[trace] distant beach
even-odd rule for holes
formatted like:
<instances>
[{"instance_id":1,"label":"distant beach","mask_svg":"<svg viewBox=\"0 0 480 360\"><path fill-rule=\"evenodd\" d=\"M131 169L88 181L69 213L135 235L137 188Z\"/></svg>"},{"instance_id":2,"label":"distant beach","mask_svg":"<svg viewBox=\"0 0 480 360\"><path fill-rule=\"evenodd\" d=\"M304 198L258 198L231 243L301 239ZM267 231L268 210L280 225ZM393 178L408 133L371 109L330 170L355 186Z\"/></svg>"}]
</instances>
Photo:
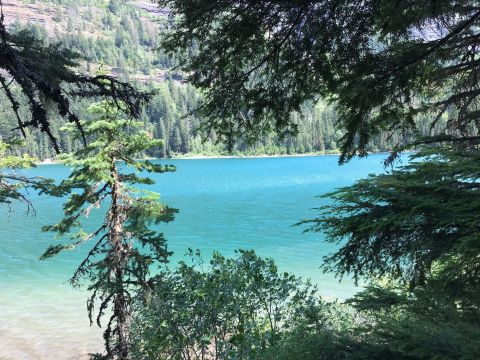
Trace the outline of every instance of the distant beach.
<instances>
[{"instance_id":1,"label":"distant beach","mask_svg":"<svg viewBox=\"0 0 480 360\"><path fill-rule=\"evenodd\" d=\"M338 152L330 152L326 153L320 152L318 153L290 154L276 154L270 155L266 154L250 155L212 155L190 154L186 154L176 155L171 157L165 158L154 158L146 157L145 160L188 160L211 159L239 159L262 158L278 158L301 157L331 156L337 156L341 154ZM59 163L56 159L48 158L43 160L36 163L36 165L46 165L57 164Z\"/></svg>"},{"instance_id":2,"label":"distant beach","mask_svg":"<svg viewBox=\"0 0 480 360\"><path fill-rule=\"evenodd\" d=\"M282 158L305 157L333 156L339 156L341 152L319 152L317 153L289 154L276 154L270 155L266 154L250 155L212 155L190 154L181 154L166 158L155 158L147 157L143 160L190 160L213 159L239 159L272 158ZM59 163L56 159L48 158L43 160L36 163L36 165L50 165ZM385 150L384 152L369 152L369 154L383 154L381 153L389 154ZM404 151L405 154L413 153L415 151L409 150L411 151Z\"/></svg>"}]
</instances>

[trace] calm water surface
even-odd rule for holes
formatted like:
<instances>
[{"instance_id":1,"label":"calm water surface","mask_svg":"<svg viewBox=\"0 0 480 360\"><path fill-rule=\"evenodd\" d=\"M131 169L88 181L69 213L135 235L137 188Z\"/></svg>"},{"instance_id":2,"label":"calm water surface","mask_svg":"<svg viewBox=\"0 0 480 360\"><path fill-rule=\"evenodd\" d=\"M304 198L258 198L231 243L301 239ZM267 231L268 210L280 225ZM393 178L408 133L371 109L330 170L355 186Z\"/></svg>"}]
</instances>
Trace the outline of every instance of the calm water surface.
<instances>
[{"instance_id":1,"label":"calm water surface","mask_svg":"<svg viewBox=\"0 0 480 360\"><path fill-rule=\"evenodd\" d=\"M198 249L207 257L215 249L226 255L232 255L237 248L254 249L262 256L274 257L282 271L288 271L311 279L318 284L321 295L344 298L356 291L353 283L347 279L340 283L330 274L323 274L319 267L322 257L332 251L335 247L322 241L322 234L303 234L300 228L290 226L299 220L314 217L315 213L311 208L320 205L322 200L315 197L341 186L348 185L370 173L384 172L382 162L386 155L376 154L364 159L357 159L341 167L337 166L338 156L279 158L181 160L163 161L177 165L177 172L153 175L157 183L150 189L160 192L163 201L181 210L175 221L163 227L175 260L181 258L189 248ZM32 194L37 216L25 216L22 206L9 213L5 207L0 208L0 359L76 359L89 352L102 349L101 330L89 327L86 312L86 293L72 289L65 283L84 253L85 249L63 254L53 259L41 262L37 259L52 241L52 235L40 232L43 225L55 223L62 215L61 200ZM68 174L68 169L58 165L47 165L28 171L33 175L40 175L60 179Z\"/></svg>"}]
</instances>

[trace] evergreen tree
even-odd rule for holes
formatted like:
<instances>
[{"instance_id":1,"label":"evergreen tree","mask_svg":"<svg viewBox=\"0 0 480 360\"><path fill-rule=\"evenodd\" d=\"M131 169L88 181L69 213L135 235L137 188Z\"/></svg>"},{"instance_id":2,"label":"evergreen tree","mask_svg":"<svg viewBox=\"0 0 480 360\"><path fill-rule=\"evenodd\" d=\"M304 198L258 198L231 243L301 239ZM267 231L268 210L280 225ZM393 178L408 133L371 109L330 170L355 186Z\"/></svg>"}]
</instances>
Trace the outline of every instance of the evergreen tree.
<instances>
[{"instance_id":1,"label":"evergreen tree","mask_svg":"<svg viewBox=\"0 0 480 360\"><path fill-rule=\"evenodd\" d=\"M478 141L478 108L479 85L476 79L479 69L475 51L479 38L480 12L476 1L411 0L407 1L373 0L354 2L347 0L314 0L286 2L270 1L209 1L158 0L159 4L172 10L173 30L167 32L163 44L166 51L177 56L191 83L205 91L205 99L199 110L205 119L204 128L215 129L220 137L231 140L241 138L254 141L266 130L273 128L281 135L299 133L299 126L290 115L299 111L305 102L315 100L322 96L335 101L340 125L344 132L339 143L342 152L341 163L358 154L366 155L371 140L382 132L397 133L396 143L401 149L405 144L427 141L419 131L417 123L422 116L427 116L430 130L441 124L440 133L453 136L456 142ZM448 112L453 115L444 121L442 116ZM192 44L201 44L192 51ZM330 139L331 146L337 139Z\"/></svg>"},{"instance_id":2,"label":"evergreen tree","mask_svg":"<svg viewBox=\"0 0 480 360\"><path fill-rule=\"evenodd\" d=\"M162 141L153 139L145 132L137 130L143 123L122 119L120 110L109 100L89 106L93 119L80 123L89 141L87 146L71 154L61 155L61 161L73 169L69 178L61 183L60 188L68 190L71 194L64 206L65 217L56 225L46 226L43 230L56 232L60 238L70 234L70 242L50 246L40 258L49 258L64 250L74 249L87 242L93 243L88 253L74 273L70 281L73 286L80 286L85 279L92 294L87 303L90 322L93 323L94 309L98 306L97 325L101 325L101 320L107 310L112 310L104 335L107 358L128 359L131 345L130 337L131 303L134 292L150 292L154 285L148 274L152 266L167 262L169 254L163 235L150 229L149 225L171 221L176 211L160 203L157 194L133 188L134 184L153 184L151 179L136 175L137 171L158 172L174 171L174 166L163 166L146 161L139 161L134 159L149 149L160 145ZM91 231L84 231L82 218L88 217L91 212L103 207L106 212L100 225ZM78 128L68 127L78 136Z\"/></svg>"}]
</instances>

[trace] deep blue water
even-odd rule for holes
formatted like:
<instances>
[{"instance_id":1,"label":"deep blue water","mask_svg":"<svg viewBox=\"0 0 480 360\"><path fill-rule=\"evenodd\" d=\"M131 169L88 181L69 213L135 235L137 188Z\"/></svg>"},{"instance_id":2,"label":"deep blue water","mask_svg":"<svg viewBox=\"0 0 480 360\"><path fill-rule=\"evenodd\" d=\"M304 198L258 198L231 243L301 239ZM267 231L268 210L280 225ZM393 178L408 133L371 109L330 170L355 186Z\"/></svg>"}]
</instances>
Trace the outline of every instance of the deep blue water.
<instances>
[{"instance_id":1,"label":"deep blue water","mask_svg":"<svg viewBox=\"0 0 480 360\"><path fill-rule=\"evenodd\" d=\"M346 298L357 290L348 278L339 284L332 274L324 274L319 267L323 256L334 250L334 246L323 242L322 233L302 233L302 228L290 226L300 220L315 217L314 208L323 202L317 196L339 187L348 185L370 173L384 172L383 161L386 155L376 154L363 159L356 159L343 166L337 166L338 156L246 159L214 159L161 161L177 165L177 172L152 175L157 183L149 189L161 193L162 201L180 210L175 221L162 227L174 256L174 261L182 257L188 248L199 249L207 258L214 249L229 257L238 248L255 249L259 255L275 258L282 271L289 271L307 278L318 284L320 294ZM61 200L31 194L37 216L24 215L24 207L14 207L11 213L5 207L1 209L0 228L0 310L2 314L0 325L0 358L41 358L52 351L61 359L101 346L97 330L88 328L85 310L85 293L70 289L65 283L86 249L77 250L43 262L37 260L44 249L53 242L52 235L40 232L42 225L55 223L62 215ZM46 176L60 179L68 175L68 169L60 165L46 165L30 170L29 174ZM91 220L96 221L94 212ZM32 328L35 333L32 340Z\"/></svg>"}]
</instances>

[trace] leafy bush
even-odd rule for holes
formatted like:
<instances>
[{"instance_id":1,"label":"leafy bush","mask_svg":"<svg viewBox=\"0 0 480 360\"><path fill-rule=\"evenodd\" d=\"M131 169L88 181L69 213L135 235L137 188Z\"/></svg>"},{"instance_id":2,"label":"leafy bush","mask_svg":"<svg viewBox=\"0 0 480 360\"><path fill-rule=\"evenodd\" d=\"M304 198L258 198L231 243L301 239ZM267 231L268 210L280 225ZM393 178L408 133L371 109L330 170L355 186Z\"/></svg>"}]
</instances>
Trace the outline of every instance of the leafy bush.
<instances>
[{"instance_id":1,"label":"leafy bush","mask_svg":"<svg viewBox=\"0 0 480 360\"><path fill-rule=\"evenodd\" d=\"M192 263L181 262L177 269L158 274L159 286L153 294L144 294L136 307L133 330L134 352L133 358L193 360L202 359L288 360L391 359L395 360L460 359L480 359L480 322L478 311L461 309L448 295L427 288L411 291L398 285L370 285L343 304L323 302L317 295L316 288L291 274L279 272L273 260L260 258L252 251L239 251L235 258L227 259L216 252L206 269L199 256L192 254Z\"/></svg>"},{"instance_id":2,"label":"leafy bush","mask_svg":"<svg viewBox=\"0 0 480 360\"><path fill-rule=\"evenodd\" d=\"M252 251L239 250L237 258L227 259L218 253L214 254L207 271L204 272L203 263L199 257L192 254L192 263L181 262L177 269L160 274L161 282L147 306L139 305L136 310L133 333L137 358L156 359L215 359L250 358L263 349L280 341L282 332L296 324L307 313L318 314L317 308L326 306L316 295L316 288L289 273L280 273L273 260L260 258ZM320 327L323 319L316 317L314 322Z\"/></svg>"}]
</instances>

